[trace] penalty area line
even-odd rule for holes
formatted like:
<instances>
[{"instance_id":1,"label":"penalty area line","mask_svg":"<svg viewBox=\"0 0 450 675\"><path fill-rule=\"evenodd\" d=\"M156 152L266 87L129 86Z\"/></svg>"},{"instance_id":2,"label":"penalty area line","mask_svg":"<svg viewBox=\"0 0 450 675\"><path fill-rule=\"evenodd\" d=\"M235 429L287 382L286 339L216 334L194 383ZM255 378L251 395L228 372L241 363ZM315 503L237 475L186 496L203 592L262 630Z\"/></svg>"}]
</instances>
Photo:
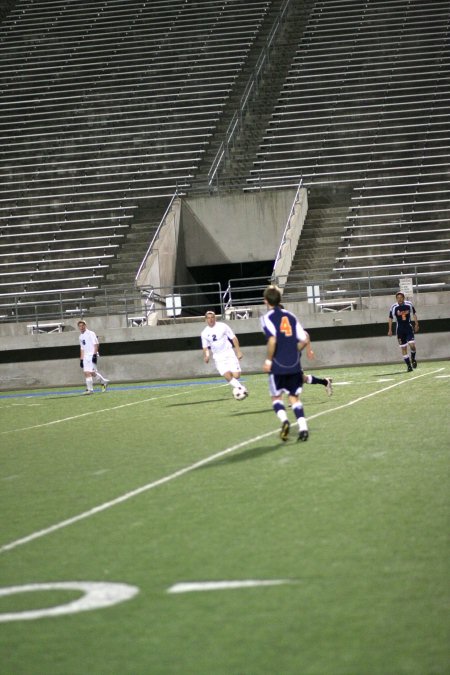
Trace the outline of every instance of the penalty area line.
<instances>
[{"instance_id":1,"label":"penalty area line","mask_svg":"<svg viewBox=\"0 0 450 675\"><path fill-rule=\"evenodd\" d=\"M81 521L127 501L139 495L170 482L229 454L247 446L265 439L279 432L278 428L241 442L207 457L159 479L128 492L114 499L99 505L82 513L4 545L0 547L0 554L14 549ZM445 369L441 368L436 370L403 380L348 402L339 406L322 411L308 417L309 420L346 408L396 387L428 375L432 375Z\"/></svg>"}]
</instances>

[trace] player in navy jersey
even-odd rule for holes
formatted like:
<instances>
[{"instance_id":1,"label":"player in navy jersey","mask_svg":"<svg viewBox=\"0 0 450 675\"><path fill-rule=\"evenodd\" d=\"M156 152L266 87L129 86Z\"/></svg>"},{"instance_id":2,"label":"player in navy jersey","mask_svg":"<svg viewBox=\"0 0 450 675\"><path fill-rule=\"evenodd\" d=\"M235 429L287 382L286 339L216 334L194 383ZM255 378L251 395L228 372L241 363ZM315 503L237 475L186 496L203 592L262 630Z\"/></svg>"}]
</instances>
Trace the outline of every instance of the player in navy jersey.
<instances>
[{"instance_id":1,"label":"player in navy jersey","mask_svg":"<svg viewBox=\"0 0 450 675\"><path fill-rule=\"evenodd\" d=\"M262 369L269 374L269 390L272 400L273 409L282 424L280 436L283 441L287 440L290 428L285 405L283 401L283 394L287 393L298 424L298 440L307 441L309 433L302 403L299 396L302 391L303 379L303 372L301 367L300 352L309 342L309 337L294 314L280 307L281 299L281 291L275 286L268 286L264 292L264 301L269 311L261 319L262 328L267 338L267 357Z\"/></svg>"},{"instance_id":2,"label":"player in navy jersey","mask_svg":"<svg viewBox=\"0 0 450 675\"><path fill-rule=\"evenodd\" d=\"M392 326L394 319L396 322L396 334L408 372L410 372L417 367L416 352L416 347L414 335L419 329L419 325L416 311L412 303L405 300L405 295L401 292L397 292L396 296L396 301L390 308L388 320L388 336L392 336ZM410 352L410 357L408 354L408 345ZM414 320L414 330L412 323Z\"/></svg>"}]
</instances>

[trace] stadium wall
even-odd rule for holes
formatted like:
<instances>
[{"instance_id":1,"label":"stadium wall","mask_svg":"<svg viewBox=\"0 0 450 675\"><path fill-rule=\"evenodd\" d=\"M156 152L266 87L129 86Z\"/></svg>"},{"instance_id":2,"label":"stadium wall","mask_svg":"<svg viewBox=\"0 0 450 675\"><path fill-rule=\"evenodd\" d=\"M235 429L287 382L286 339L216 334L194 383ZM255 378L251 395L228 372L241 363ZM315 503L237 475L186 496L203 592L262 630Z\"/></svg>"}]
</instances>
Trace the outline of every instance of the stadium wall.
<instances>
[{"instance_id":1,"label":"stadium wall","mask_svg":"<svg viewBox=\"0 0 450 675\"><path fill-rule=\"evenodd\" d=\"M120 326L121 317L91 317L89 327L97 333L101 346L100 371L113 382L147 381L177 378L204 377L218 377L213 364L204 364L201 351L200 334L204 324L203 318L185 323L127 328ZM287 307L298 314L313 340L316 357L314 362L304 361L305 370L323 371L330 367L364 364L398 364L402 368L400 352L395 337L387 338L387 313L392 300L390 295L382 306L381 298L376 298L381 307L335 313L318 313L305 303L286 303ZM5 390L84 385L79 363L78 331L75 318L61 333L17 334L13 331L14 325L3 325L0 340L0 389ZM420 296L419 311L420 330L417 339L419 361L450 359L450 301L447 294L430 294L429 303L424 303L424 296ZM259 373L265 357L265 341L260 329L259 317L229 322L240 340L244 354L242 365L244 373ZM255 314L264 312L263 306L255 308Z\"/></svg>"},{"instance_id":2,"label":"stadium wall","mask_svg":"<svg viewBox=\"0 0 450 675\"><path fill-rule=\"evenodd\" d=\"M181 209L181 220L184 233L186 266L191 267L260 261L274 259L279 246L296 193L295 188L242 194L218 195L214 197L188 197L182 200ZM304 187L301 191L301 199L307 202L307 192Z\"/></svg>"}]
</instances>

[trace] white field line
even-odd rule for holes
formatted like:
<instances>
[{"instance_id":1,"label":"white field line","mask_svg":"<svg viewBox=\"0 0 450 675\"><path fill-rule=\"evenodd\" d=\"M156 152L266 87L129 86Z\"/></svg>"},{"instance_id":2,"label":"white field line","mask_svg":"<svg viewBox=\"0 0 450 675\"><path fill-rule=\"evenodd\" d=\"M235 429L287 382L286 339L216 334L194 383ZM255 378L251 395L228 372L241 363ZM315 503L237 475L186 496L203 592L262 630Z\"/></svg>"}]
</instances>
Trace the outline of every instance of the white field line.
<instances>
[{"instance_id":1,"label":"white field line","mask_svg":"<svg viewBox=\"0 0 450 675\"><path fill-rule=\"evenodd\" d=\"M137 496L185 475L213 461L242 448L265 439L274 434L279 432L279 428L241 442L207 457L157 480L140 487L82 513L4 545L0 547L0 554L18 547L74 524L129 500ZM408 378L358 398L336 407L325 410L309 417L308 420L316 418L326 414L341 410L406 383L407 384L417 379L440 372L445 368L439 369ZM122 407L133 404L126 404Z\"/></svg>"},{"instance_id":2,"label":"white field line","mask_svg":"<svg viewBox=\"0 0 450 675\"><path fill-rule=\"evenodd\" d=\"M403 384L407 383L420 378L440 372L445 369L443 367L436 370L420 374L398 382L366 395L357 398L353 400L329 410L325 410L310 416L308 416L308 420L314 419L330 412L334 412L358 403L365 400Z\"/></svg>"},{"instance_id":3,"label":"white field line","mask_svg":"<svg viewBox=\"0 0 450 675\"><path fill-rule=\"evenodd\" d=\"M216 581L190 582L178 582L167 589L167 592L172 594L203 591L218 590L226 590L242 588L248 588L264 586L273 586L296 583L296 580L285 579L259 580L252 579L248 580Z\"/></svg>"},{"instance_id":4,"label":"white field line","mask_svg":"<svg viewBox=\"0 0 450 675\"><path fill-rule=\"evenodd\" d=\"M26 427L11 430L1 431L0 435L15 433L41 428L75 420L92 415L96 415L101 413L105 413L157 400L160 400L181 395L192 391L189 387L175 393L161 396L155 396L148 398L99 410L89 411L68 417L54 420ZM227 384L211 385L211 388L230 386Z\"/></svg>"}]
</instances>

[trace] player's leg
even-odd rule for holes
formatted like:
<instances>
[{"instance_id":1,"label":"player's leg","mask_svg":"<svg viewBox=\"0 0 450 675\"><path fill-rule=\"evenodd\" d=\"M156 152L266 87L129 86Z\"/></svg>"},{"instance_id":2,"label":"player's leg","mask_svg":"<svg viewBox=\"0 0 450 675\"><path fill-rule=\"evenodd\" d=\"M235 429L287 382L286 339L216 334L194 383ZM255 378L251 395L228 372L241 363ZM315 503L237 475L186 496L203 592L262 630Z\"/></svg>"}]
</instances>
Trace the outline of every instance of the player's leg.
<instances>
[{"instance_id":1,"label":"player's leg","mask_svg":"<svg viewBox=\"0 0 450 675\"><path fill-rule=\"evenodd\" d=\"M401 350L402 356L406 366L407 366L407 371L410 372L413 370L412 364L410 359L408 355L408 344L406 340L402 336L398 335L398 340Z\"/></svg>"},{"instance_id":2,"label":"player's leg","mask_svg":"<svg viewBox=\"0 0 450 675\"><path fill-rule=\"evenodd\" d=\"M311 374L307 375L303 374L303 382L309 384L314 384L312 385L319 384L325 386L326 390L328 396L331 396L333 392L332 385L332 378L320 378L315 376Z\"/></svg>"},{"instance_id":3,"label":"player's leg","mask_svg":"<svg viewBox=\"0 0 450 675\"><path fill-rule=\"evenodd\" d=\"M300 441L305 441L309 438L309 433L307 423L305 418L303 405L298 395L299 394L290 394L289 399L294 413L296 417L299 430L298 439Z\"/></svg>"},{"instance_id":4,"label":"player's leg","mask_svg":"<svg viewBox=\"0 0 450 675\"><path fill-rule=\"evenodd\" d=\"M269 391L272 402L272 407L281 424L280 437L282 441L287 441L289 435L290 425L287 414L285 405L283 401L283 390L282 383L280 380L280 376L276 376L270 373L269 378Z\"/></svg>"},{"instance_id":5,"label":"player's leg","mask_svg":"<svg viewBox=\"0 0 450 675\"><path fill-rule=\"evenodd\" d=\"M110 381L110 380L106 378L101 374L96 365L95 364L94 375L94 382L100 382L100 383L102 387L102 391L105 392Z\"/></svg>"},{"instance_id":6,"label":"player's leg","mask_svg":"<svg viewBox=\"0 0 450 675\"><path fill-rule=\"evenodd\" d=\"M94 373L85 371L85 375L86 389L84 393L86 394L90 394L94 393L93 378Z\"/></svg>"},{"instance_id":7,"label":"player's leg","mask_svg":"<svg viewBox=\"0 0 450 675\"><path fill-rule=\"evenodd\" d=\"M248 395L248 393L246 389L239 380L241 372L239 361L233 351L229 355L216 359L216 365L219 372L227 381L233 389L239 389Z\"/></svg>"},{"instance_id":8,"label":"player's leg","mask_svg":"<svg viewBox=\"0 0 450 675\"><path fill-rule=\"evenodd\" d=\"M414 340L410 340L408 343L410 348L410 354L411 362L413 369L417 368L416 349L416 345Z\"/></svg>"},{"instance_id":9,"label":"player's leg","mask_svg":"<svg viewBox=\"0 0 450 675\"><path fill-rule=\"evenodd\" d=\"M92 361L92 355L84 355L83 362L83 367L86 385L86 389L85 394L90 394L94 393L93 378L95 374L94 365Z\"/></svg>"},{"instance_id":10,"label":"player's leg","mask_svg":"<svg viewBox=\"0 0 450 675\"><path fill-rule=\"evenodd\" d=\"M230 371L225 371L227 372L221 373L228 383L233 388L240 388L241 384L238 379L239 375L239 373L237 378L236 374Z\"/></svg>"}]
</instances>

